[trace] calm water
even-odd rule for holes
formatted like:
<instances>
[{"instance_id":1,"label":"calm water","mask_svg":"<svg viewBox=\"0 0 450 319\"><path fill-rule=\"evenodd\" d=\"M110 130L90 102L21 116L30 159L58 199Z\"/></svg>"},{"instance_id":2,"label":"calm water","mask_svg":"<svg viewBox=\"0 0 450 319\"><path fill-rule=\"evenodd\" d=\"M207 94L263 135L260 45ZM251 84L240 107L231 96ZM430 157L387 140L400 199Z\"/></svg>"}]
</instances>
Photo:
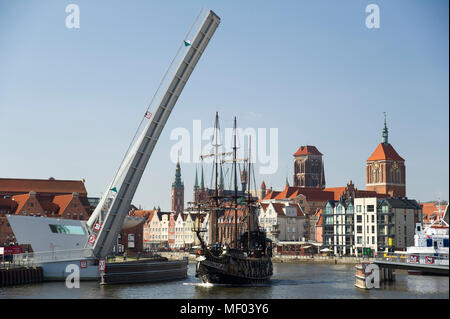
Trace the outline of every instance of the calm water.
<instances>
[{"instance_id":1,"label":"calm water","mask_svg":"<svg viewBox=\"0 0 450 319\"><path fill-rule=\"evenodd\" d=\"M361 298L392 299L396 298L449 299L449 277L427 276L416 276L398 273L396 282L382 285L381 289L363 290L354 287L355 266L347 265L291 264L274 264L274 274L270 283L266 285L241 287L219 286L210 286L202 284L194 277L195 271L195 264L190 262L187 279L163 283L102 286L95 282L81 282L80 289L67 289L64 282L47 283L23 286L0 288L0 299L15 298L43 298L47 299L58 298L131 298L135 299L144 298L167 298L171 299L212 298L241 298L245 299L258 298L290 299Z\"/></svg>"}]
</instances>

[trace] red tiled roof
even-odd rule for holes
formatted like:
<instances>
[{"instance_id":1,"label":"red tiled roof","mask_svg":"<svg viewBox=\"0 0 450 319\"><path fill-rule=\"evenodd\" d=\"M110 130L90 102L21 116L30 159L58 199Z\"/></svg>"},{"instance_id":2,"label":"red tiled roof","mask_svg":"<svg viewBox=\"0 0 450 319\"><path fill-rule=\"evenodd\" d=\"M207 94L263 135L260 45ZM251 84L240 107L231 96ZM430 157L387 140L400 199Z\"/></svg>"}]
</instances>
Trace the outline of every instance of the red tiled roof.
<instances>
[{"instance_id":1,"label":"red tiled roof","mask_svg":"<svg viewBox=\"0 0 450 319\"><path fill-rule=\"evenodd\" d=\"M322 226L323 221L322 214L322 209L319 209L318 213L317 211L317 214L319 217L316 223L316 226Z\"/></svg>"},{"instance_id":2,"label":"red tiled roof","mask_svg":"<svg viewBox=\"0 0 450 319\"><path fill-rule=\"evenodd\" d=\"M306 145L308 146L300 146L296 153L293 154L293 156L306 155L323 155L323 154L319 152L317 148L314 146Z\"/></svg>"},{"instance_id":3,"label":"red tiled roof","mask_svg":"<svg viewBox=\"0 0 450 319\"><path fill-rule=\"evenodd\" d=\"M264 211L266 211L268 206L270 205L266 203L261 203L261 205Z\"/></svg>"},{"instance_id":4,"label":"red tiled roof","mask_svg":"<svg viewBox=\"0 0 450 319\"><path fill-rule=\"evenodd\" d=\"M281 192L274 191L272 191L268 193L263 199L264 200L269 199L273 199Z\"/></svg>"},{"instance_id":5,"label":"red tiled roof","mask_svg":"<svg viewBox=\"0 0 450 319\"><path fill-rule=\"evenodd\" d=\"M286 185L285 189L281 192L277 192L273 191L274 192L268 194L263 200L273 199L277 199L281 200L286 199L292 199L296 197L301 194L305 196L308 201L325 201L334 199L335 195L333 191L329 191L318 188L310 188L290 186Z\"/></svg>"},{"instance_id":6,"label":"red tiled roof","mask_svg":"<svg viewBox=\"0 0 450 319\"><path fill-rule=\"evenodd\" d=\"M404 160L395 150L392 146L393 145L389 144L385 145L384 143L380 143L376 149L372 154L367 160L367 161L386 160L404 161Z\"/></svg>"},{"instance_id":7,"label":"red tiled roof","mask_svg":"<svg viewBox=\"0 0 450 319\"><path fill-rule=\"evenodd\" d=\"M87 195L87 192L83 182L74 180L61 180L27 179L0 178L0 193L27 193L33 191L40 193L71 194L74 192L78 192L81 195Z\"/></svg>"},{"instance_id":8,"label":"red tiled roof","mask_svg":"<svg viewBox=\"0 0 450 319\"><path fill-rule=\"evenodd\" d=\"M364 190L356 190L355 198L359 198L366 197L370 197L385 198L390 196L386 194L377 193L376 191ZM332 188L325 188L324 190L329 192L333 192L334 194L334 200L340 200L341 196L345 194L346 190L346 187L336 187Z\"/></svg>"},{"instance_id":9,"label":"red tiled roof","mask_svg":"<svg viewBox=\"0 0 450 319\"><path fill-rule=\"evenodd\" d=\"M58 215L60 215L64 212L66 208L69 204L73 198L73 195L71 194L69 195L63 195L55 196L53 200L53 203L59 206L60 208Z\"/></svg>"},{"instance_id":10,"label":"red tiled roof","mask_svg":"<svg viewBox=\"0 0 450 319\"><path fill-rule=\"evenodd\" d=\"M345 193L346 189L346 187L335 187L333 188L326 188L323 190L327 191L335 193L334 194L334 200L339 200L342 194L343 195Z\"/></svg>"},{"instance_id":11,"label":"red tiled roof","mask_svg":"<svg viewBox=\"0 0 450 319\"><path fill-rule=\"evenodd\" d=\"M27 200L29 199L30 195L29 193L26 194L16 195L12 197L14 201L18 202L17 203L17 207L15 213L21 212L20 211L23 207Z\"/></svg>"},{"instance_id":12,"label":"red tiled roof","mask_svg":"<svg viewBox=\"0 0 450 319\"><path fill-rule=\"evenodd\" d=\"M365 197L366 198L371 197L382 198L386 198L391 197L390 195L381 193L377 193L376 191L362 190L357 190L356 197L359 198Z\"/></svg>"},{"instance_id":13,"label":"red tiled roof","mask_svg":"<svg viewBox=\"0 0 450 319\"><path fill-rule=\"evenodd\" d=\"M283 209L281 208L285 207L285 205L281 203L272 203L273 206L278 215L282 215L283 216L285 215Z\"/></svg>"},{"instance_id":14,"label":"red tiled roof","mask_svg":"<svg viewBox=\"0 0 450 319\"><path fill-rule=\"evenodd\" d=\"M297 216L302 217L306 215L302 212L302 211L299 205L297 204L293 206L295 206L296 207L297 211Z\"/></svg>"},{"instance_id":15,"label":"red tiled roof","mask_svg":"<svg viewBox=\"0 0 450 319\"><path fill-rule=\"evenodd\" d=\"M439 215L439 205L437 205L434 203L422 203L422 210L425 221L430 222L431 222L433 218L431 218L432 215L436 215L436 217ZM446 205L441 205L441 213L443 216L446 206ZM437 220L440 218L436 218L436 220Z\"/></svg>"},{"instance_id":16,"label":"red tiled roof","mask_svg":"<svg viewBox=\"0 0 450 319\"><path fill-rule=\"evenodd\" d=\"M306 188L298 187L298 193L304 195L308 201L325 201L330 200L334 198L334 193L332 192L326 191L319 188Z\"/></svg>"}]
</instances>

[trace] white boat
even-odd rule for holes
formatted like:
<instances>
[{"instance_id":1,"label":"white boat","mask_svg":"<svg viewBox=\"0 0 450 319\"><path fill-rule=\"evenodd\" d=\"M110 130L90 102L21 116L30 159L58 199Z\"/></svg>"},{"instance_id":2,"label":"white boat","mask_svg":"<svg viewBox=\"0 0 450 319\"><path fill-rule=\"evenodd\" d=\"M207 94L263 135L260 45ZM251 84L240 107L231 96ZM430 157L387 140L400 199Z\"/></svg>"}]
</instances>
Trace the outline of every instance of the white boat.
<instances>
[{"instance_id":1,"label":"white boat","mask_svg":"<svg viewBox=\"0 0 450 319\"><path fill-rule=\"evenodd\" d=\"M414 237L414 246L408 247L406 253L407 263L438 265L449 265L449 228L448 223L444 221L444 218L440 218L438 222L434 222L430 225L424 228L420 223L416 224L416 231ZM446 213L448 209L448 204L447 206Z\"/></svg>"}]
</instances>

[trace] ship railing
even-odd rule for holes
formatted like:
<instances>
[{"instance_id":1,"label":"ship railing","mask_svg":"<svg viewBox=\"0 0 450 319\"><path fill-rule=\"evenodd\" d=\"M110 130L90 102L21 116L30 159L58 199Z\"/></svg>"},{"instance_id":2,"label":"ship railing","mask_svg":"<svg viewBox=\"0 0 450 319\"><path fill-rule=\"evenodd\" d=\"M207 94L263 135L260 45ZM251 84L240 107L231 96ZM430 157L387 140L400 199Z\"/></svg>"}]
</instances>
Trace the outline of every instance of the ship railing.
<instances>
[{"instance_id":1,"label":"ship railing","mask_svg":"<svg viewBox=\"0 0 450 319\"><path fill-rule=\"evenodd\" d=\"M444 265L448 266L449 262L448 255L431 255L404 253L378 253L374 260L383 261L389 261L399 263L412 264L435 265Z\"/></svg>"},{"instance_id":2,"label":"ship railing","mask_svg":"<svg viewBox=\"0 0 450 319\"><path fill-rule=\"evenodd\" d=\"M92 258L94 257L92 248L86 248L84 249L58 250L51 251L35 252L31 252L13 255L13 259L12 263L19 264L28 265L32 265L41 263L62 261L77 260Z\"/></svg>"}]
</instances>

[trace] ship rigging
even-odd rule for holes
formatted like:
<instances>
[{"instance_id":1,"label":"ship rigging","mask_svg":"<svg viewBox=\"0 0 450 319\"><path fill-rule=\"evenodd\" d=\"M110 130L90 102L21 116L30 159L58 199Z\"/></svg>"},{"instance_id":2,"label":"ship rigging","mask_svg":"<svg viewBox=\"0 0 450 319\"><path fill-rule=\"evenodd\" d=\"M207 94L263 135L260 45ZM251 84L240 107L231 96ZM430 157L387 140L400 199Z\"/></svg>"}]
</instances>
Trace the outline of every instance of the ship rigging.
<instances>
[{"instance_id":1,"label":"ship rigging","mask_svg":"<svg viewBox=\"0 0 450 319\"><path fill-rule=\"evenodd\" d=\"M249 156L245 159L237 159L237 149L236 138L237 134L236 123L236 118L234 118L234 139L233 152L219 153L219 124L218 115L216 112L214 144L215 152L201 157L201 158L214 157L214 193L203 201L198 200L194 203L198 213L202 210L207 211L209 216L209 245L201 234L204 230L200 229L200 223L197 224L195 229L201 248L198 252L196 272L196 276L204 283L235 284L257 284L267 282L273 274L273 268L271 260L272 252L272 243L259 228L255 217L256 201L251 194L251 138L249 142ZM233 157L231 161L233 165L234 193L230 196L223 196L218 187L218 172L219 158L232 154ZM248 181L246 195L244 189L239 194L237 183L237 161L244 161L248 166L246 180ZM233 222L231 238L225 238L223 229L219 230L218 223L219 219L223 221L227 218ZM222 163L230 161L222 159ZM242 232L238 234L241 226ZM238 211L242 212L240 217Z\"/></svg>"}]
</instances>

